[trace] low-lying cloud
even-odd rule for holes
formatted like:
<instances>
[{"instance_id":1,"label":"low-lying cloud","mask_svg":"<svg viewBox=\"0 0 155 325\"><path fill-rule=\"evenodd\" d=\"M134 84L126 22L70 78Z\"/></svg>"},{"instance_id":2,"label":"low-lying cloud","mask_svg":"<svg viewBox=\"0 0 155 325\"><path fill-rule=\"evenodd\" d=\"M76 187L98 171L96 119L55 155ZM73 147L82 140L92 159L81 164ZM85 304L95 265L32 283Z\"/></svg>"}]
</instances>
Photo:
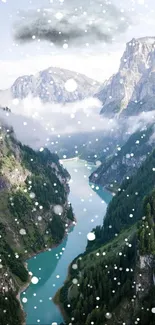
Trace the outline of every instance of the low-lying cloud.
<instances>
[{"instance_id":1,"label":"low-lying cloud","mask_svg":"<svg viewBox=\"0 0 155 325\"><path fill-rule=\"evenodd\" d=\"M92 98L88 98L74 103L62 104L57 104L51 103L43 104L40 99L29 96L22 100L9 99L7 103L12 112L8 114L4 110L0 110L0 117L13 127L17 138L22 142L34 148L41 146L49 145L49 141L52 141L52 137L58 137L75 133L79 134L82 133L94 133L94 137L96 132L101 131L106 134L111 130L117 128L117 123L115 120L111 120L104 118L99 114L102 106L102 104L98 99Z\"/></svg>"},{"instance_id":2,"label":"low-lying cloud","mask_svg":"<svg viewBox=\"0 0 155 325\"><path fill-rule=\"evenodd\" d=\"M46 9L42 9L20 13L20 18L14 27L14 36L17 41L23 43L29 42L35 40L35 39L44 40L51 42L58 46L62 46L65 43L76 46L87 43L93 44L102 41L107 43L111 42L116 35L125 32L128 28L130 23L129 19L124 12L122 13L117 7L112 4L102 0L102 1L97 0L95 1L85 0L81 7L80 6L72 5L66 2L61 6L52 4L52 7Z\"/></svg>"},{"instance_id":3,"label":"low-lying cloud","mask_svg":"<svg viewBox=\"0 0 155 325\"><path fill-rule=\"evenodd\" d=\"M8 113L2 110L0 110L0 124L4 125L3 124L8 126L8 130L11 127L13 127L14 132L17 139L21 142L26 145L28 145L34 149L38 149L46 144L48 137L48 132L43 128L41 124L31 118L25 117L21 115L12 113Z\"/></svg>"},{"instance_id":4,"label":"low-lying cloud","mask_svg":"<svg viewBox=\"0 0 155 325\"><path fill-rule=\"evenodd\" d=\"M154 123L155 117L155 111L143 112L136 116L127 118L128 120L109 119L100 114L102 104L97 98L88 98L77 102L64 104L46 103L42 103L40 99L29 96L22 100L15 100L10 98L7 103L12 113L8 113L0 109L0 119L2 119L9 125L13 127L17 137L21 142L30 146L36 149L42 146L49 146L52 139L57 139L59 142L59 138L68 135L75 134L79 135L85 133L89 133L94 134L94 140L98 132L101 132L102 136L104 137L114 134L119 130L119 132L131 134L141 129L145 128ZM3 100L6 102L6 95ZM152 139L154 140L154 134Z\"/></svg>"},{"instance_id":5,"label":"low-lying cloud","mask_svg":"<svg viewBox=\"0 0 155 325\"><path fill-rule=\"evenodd\" d=\"M128 130L131 134L143 128L153 124L155 121L155 109L154 111L142 112L136 116L133 116L129 117L126 123L128 128Z\"/></svg>"},{"instance_id":6,"label":"low-lying cloud","mask_svg":"<svg viewBox=\"0 0 155 325\"><path fill-rule=\"evenodd\" d=\"M79 101L72 103L62 104L48 103L44 103L37 97L36 99L30 96L18 102L18 104L14 104L14 101L12 101L11 109L14 114L19 114L19 110L23 116L27 117L32 119L41 125L50 134L58 135L59 134L65 134L83 132L89 132L97 130L101 130L106 131L116 126L115 120L109 120L104 118L99 114L102 106L102 104L98 99L94 98L89 98Z\"/></svg>"}]
</instances>

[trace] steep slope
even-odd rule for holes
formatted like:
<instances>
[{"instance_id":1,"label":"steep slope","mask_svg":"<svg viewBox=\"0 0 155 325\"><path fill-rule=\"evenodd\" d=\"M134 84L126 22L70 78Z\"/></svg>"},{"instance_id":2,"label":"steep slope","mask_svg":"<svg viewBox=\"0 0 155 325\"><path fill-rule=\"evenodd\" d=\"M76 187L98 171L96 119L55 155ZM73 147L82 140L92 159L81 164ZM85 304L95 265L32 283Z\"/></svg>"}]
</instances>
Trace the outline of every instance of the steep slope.
<instances>
[{"instance_id":1,"label":"steep slope","mask_svg":"<svg viewBox=\"0 0 155 325\"><path fill-rule=\"evenodd\" d=\"M116 153L107 159L101 164L97 170L90 175L90 181L107 187L112 190L116 190L125 178L133 175L151 152L153 148L153 140L152 138L154 134L154 125L143 129L132 134L125 144L122 146L121 150Z\"/></svg>"},{"instance_id":2,"label":"steep slope","mask_svg":"<svg viewBox=\"0 0 155 325\"><path fill-rule=\"evenodd\" d=\"M128 179L124 180L122 184L116 195L110 203L107 209L106 218L105 218L103 227L98 227L96 230L96 243L104 243L118 235L123 228L128 225L129 226L134 224L138 220L142 217L142 203L143 197L149 193L153 189L155 185L155 149L148 157L138 170L137 173Z\"/></svg>"},{"instance_id":3,"label":"steep slope","mask_svg":"<svg viewBox=\"0 0 155 325\"><path fill-rule=\"evenodd\" d=\"M96 239L88 245L86 252L74 260L71 264L69 270L69 274L65 284L55 298L56 303L60 303L63 309L66 322L72 321L77 325L81 324L88 325L92 324L99 325L111 325L128 324L153 325L155 322L155 293L154 274L155 252L155 190L151 190L155 187L155 177L152 169L155 164L155 152L153 152L137 173L137 175L128 182L122 184L122 190L112 200L107 211L103 228L98 227L95 231ZM132 211L133 215L129 215Z\"/></svg>"},{"instance_id":4,"label":"steep slope","mask_svg":"<svg viewBox=\"0 0 155 325\"><path fill-rule=\"evenodd\" d=\"M53 154L46 149L41 152L36 152L26 146L24 146L15 139L13 130L6 126L1 125L0 132L0 228L0 236L1 240L0 253L0 280L1 284L0 293L0 324L20 325L23 319L23 315L16 297L19 289L29 280L29 276L23 262L27 257L40 251L57 244L61 241L67 231L69 225L74 219L72 209L67 200L69 191L68 183L69 175L65 169L61 166L57 155Z\"/></svg>"},{"instance_id":5,"label":"steep slope","mask_svg":"<svg viewBox=\"0 0 155 325\"><path fill-rule=\"evenodd\" d=\"M146 38L133 39L126 45L126 49L121 59L119 71L108 80L103 86L103 87L96 96L103 102L103 107L101 111L102 114L110 116L118 115L120 116L121 114L125 116L130 115L135 115L140 112L145 111L154 110L155 98L155 86L154 88L155 75L154 71L155 65L155 37L144 37Z\"/></svg>"},{"instance_id":6,"label":"steep slope","mask_svg":"<svg viewBox=\"0 0 155 325\"><path fill-rule=\"evenodd\" d=\"M99 83L81 74L74 72L68 70L50 67L50 68L40 72L36 75L24 76L19 77L14 83L11 88L11 95L15 98L22 99L28 97L26 96L38 97L44 102L54 102L63 103L72 102L83 99L83 98L91 96L99 89Z\"/></svg>"}]
</instances>

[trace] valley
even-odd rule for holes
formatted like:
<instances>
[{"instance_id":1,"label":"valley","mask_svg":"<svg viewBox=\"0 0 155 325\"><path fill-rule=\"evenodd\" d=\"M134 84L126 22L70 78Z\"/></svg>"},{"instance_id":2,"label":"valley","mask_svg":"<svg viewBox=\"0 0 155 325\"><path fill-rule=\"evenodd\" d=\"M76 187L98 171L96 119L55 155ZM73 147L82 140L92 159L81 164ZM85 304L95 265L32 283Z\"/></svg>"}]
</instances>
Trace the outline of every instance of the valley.
<instances>
[{"instance_id":1,"label":"valley","mask_svg":"<svg viewBox=\"0 0 155 325\"><path fill-rule=\"evenodd\" d=\"M93 231L94 235L94 240L88 242L86 251L75 258L70 265L68 276L64 285L57 293L55 297L55 302L61 306L67 324L71 321L75 324L95 324L99 325L104 324L130 324L153 325L155 321L154 311L155 301L154 274L155 235L154 228L154 220L155 210L154 206L155 198L155 193L154 189L155 183L154 169L155 161L155 152L154 150L142 165L134 176L122 183L121 188L109 204L102 226L97 226Z\"/></svg>"},{"instance_id":2,"label":"valley","mask_svg":"<svg viewBox=\"0 0 155 325\"><path fill-rule=\"evenodd\" d=\"M0 142L0 237L1 241L0 254L0 324L19 325L65 325L155 325L155 288L154 283L155 261L155 150L154 105L155 101L154 74L154 59L155 37L133 38L127 45L121 60L118 72L102 84L81 74L71 71L52 67L34 74L18 77L9 89L1 91L0 96L1 111ZM37 122L45 133L45 144L39 145L43 137L42 132L37 131L33 142L32 129L29 125L30 121ZM30 138L30 146L26 145L16 137L21 134L26 125L25 139ZM8 101L3 108L3 101L6 97ZM34 150L30 147L38 140ZM34 114L34 107L40 111ZM56 129L49 123L56 123Z\"/></svg>"},{"instance_id":3,"label":"valley","mask_svg":"<svg viewBox=\"0 0 155 325\"><path fill-rule=\"evenodd\" d=\"M36 321L39 320L41 324L50 324L55 322L58 324L63 321L61 313L52 300L57 291L62 285L67 275L69 265L73 259L84 251L87 243L87 235L93 228L102 223L107 205L111 199L111 194L105 191L101 188L98 188L95 193L88 181L89 173L94 169L95 166L80 160L77 161L73 160L63 160L63 164L70 174L71 176L69 199L73 207L77 222L76 226L71 228L68 235L58 247L38 255L28 260L28 268L33 274L39 278L38 284L34 285L31 283L27 290L21 295L21 301L26 298L27 302L22 304L27 315L26 324L30 325L39 323ZM98 194L99 191L100 197Z\"/></svg>"}]
</instances>

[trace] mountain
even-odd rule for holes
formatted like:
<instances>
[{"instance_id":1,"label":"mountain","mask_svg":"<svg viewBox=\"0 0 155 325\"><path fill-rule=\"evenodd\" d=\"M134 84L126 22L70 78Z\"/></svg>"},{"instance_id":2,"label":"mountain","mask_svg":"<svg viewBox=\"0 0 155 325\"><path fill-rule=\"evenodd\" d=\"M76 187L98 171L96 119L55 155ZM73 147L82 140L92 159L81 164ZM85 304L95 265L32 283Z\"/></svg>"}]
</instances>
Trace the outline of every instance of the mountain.
<instances>
[{"instance_id":1,"label":"mountain","mask_svg":"<svg viewBox=\"0 0 155 325\"><path fill-rule=\"evenodd\" d=\"M154 131L155 133L154 125L150 126L150 127L137 131L130 136L126 143L122 146L118 152L112 155L103 161L101 165L90 175L90 182L102 185L109 189L116 191L119 187L123 180L133 175L141 165L145 161L147 157L151 152L154 146L153 141Z\"/></svg>"},{"instance_id":2,"label":"mountain","mask_svg":"<svg viewBox=\"0 0 155 325\"><path fill-rule=\"evenodd\" d=\"M91 79L81 74L71 71L63 69L51 67L47 69L40 72L35 75L22 76L17 79L12 86L10 90L13 97L14 98L22 99L28 96L38 97L44 102L49 102L62 103L73 102L79 100L81 100L86 97L92 96L98 90L100 85L98 82Z\"/></svg>"},{"instance_id":3,"label":"mountain","mask_svg":"<svg viewBox=\"0 0 155 325\"><path fill-rule=\"evenodd\" d=\"M135 115L143 111L147 111L154 110L155 104L155 41L155 37L144 37L146 38L133 39L128 43L127 43L125 51L121 59L119 70L116 74L112 76L109 80L105 82L102 88L95 96L103 102L103 107L100 114L111 116L118 115L116 116L124 115L122 116Z\"/></svg>"},{"instance_id":4,"label":"mountain","mask_svg":"<svg viewBox=\"0 0 155 325\"><path fill-rule=\"evenodd\" d=\"M60 163L57 155L52 153L46 149L37 152L17 141L14 135L13 129L6 125L1 124L0 133L0 237L1 241L0 250L0 324L18 325L23 324L24 318L19 302L16 297L20 289L24 287L31 280L24 263L26 259L36 253L58 244L64 237L68 229L67 225L69 226L74 220L72 208L68 201L69 188L68 183L70 176Z\"/></svg>"},{"instance_id":5,"label":"mountain","mask_svg":"<svg viewBox=\"0 0 155 325\"><path fill-rule=\"evenodd\" d=\"M86 251L73 260L69 268L69 273L64 286L57 293L54 299L56 303L60 305L67 324L73 319L75 325L81 324L86 325L92 324L99 325L115 325L124 324L129 325L134 324L147 325L151 325L155 324L155 316L154 312L155 304L154 269L155 257L155 178L153 169L155 165L155 151L153 151L134 176L122 183L120 192L114 197L109 205L102 228L99 226L93 230L95 239L88 242Z\"/></svg>"}]
</instances>

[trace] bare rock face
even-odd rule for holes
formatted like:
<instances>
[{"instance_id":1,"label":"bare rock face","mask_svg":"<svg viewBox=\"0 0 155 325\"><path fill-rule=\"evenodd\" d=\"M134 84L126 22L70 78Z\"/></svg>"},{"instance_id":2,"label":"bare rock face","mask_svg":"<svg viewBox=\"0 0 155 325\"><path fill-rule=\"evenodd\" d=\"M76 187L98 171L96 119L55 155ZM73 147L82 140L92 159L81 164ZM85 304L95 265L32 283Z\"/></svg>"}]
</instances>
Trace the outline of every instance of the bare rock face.
<instances>
[{"instance_id":1,"label":"bare rock face","mask_svg":"<svg viewBox=\"0 0 155 325\"><path fill-rule=\"evenodd\" d=\"M81 74L68 70L51 67L47 69L40 72L35 75L31 75L23 76L19 77L14 83L11 88L11 95L15 98L22 99L28 96L37 97L41 99L41 101L46 102L64 103L78 101L76 100L81 100L87 97L91 96L98 91L100 85L98 82L91 79ZM70 92L66 89L65 85L68 80L71 80L76 85L75 90Z\"/></svg>"},{"instance_id":2,"label":"bare rock face","mask_svg":"<svg viewBox=\"0 0 155 325\"><path fill-rule=\"evenodd\" d=\"M134 39L126 45L126 49L121 59L120 66L118 73L114 75L105 83L100 91L96 96L103 102L103 107L100 113L110 116L119 115L117 116L124 115L124 116L131 115L135 115L140 112L145 111L149 111L154 109L155 99L155 37L145 37L147 38Z\"/></svg>"},{"instance_id":3,"label":"bare rock face","mask_svg":"<svg viewBox=\"0 0 155 325\"><path fill-rule=\"evenodd\" d=\"M124 180L134 174L146 159L149 154L153 148L153 140L152 136L154 136L154 126L152 125L146 130L138 131L132 134L127 141L122 147L120 151L117 152L103 162L90 176L90 181L112 189L119 186L122 182Z\"/></svg>"}]
</instances>

